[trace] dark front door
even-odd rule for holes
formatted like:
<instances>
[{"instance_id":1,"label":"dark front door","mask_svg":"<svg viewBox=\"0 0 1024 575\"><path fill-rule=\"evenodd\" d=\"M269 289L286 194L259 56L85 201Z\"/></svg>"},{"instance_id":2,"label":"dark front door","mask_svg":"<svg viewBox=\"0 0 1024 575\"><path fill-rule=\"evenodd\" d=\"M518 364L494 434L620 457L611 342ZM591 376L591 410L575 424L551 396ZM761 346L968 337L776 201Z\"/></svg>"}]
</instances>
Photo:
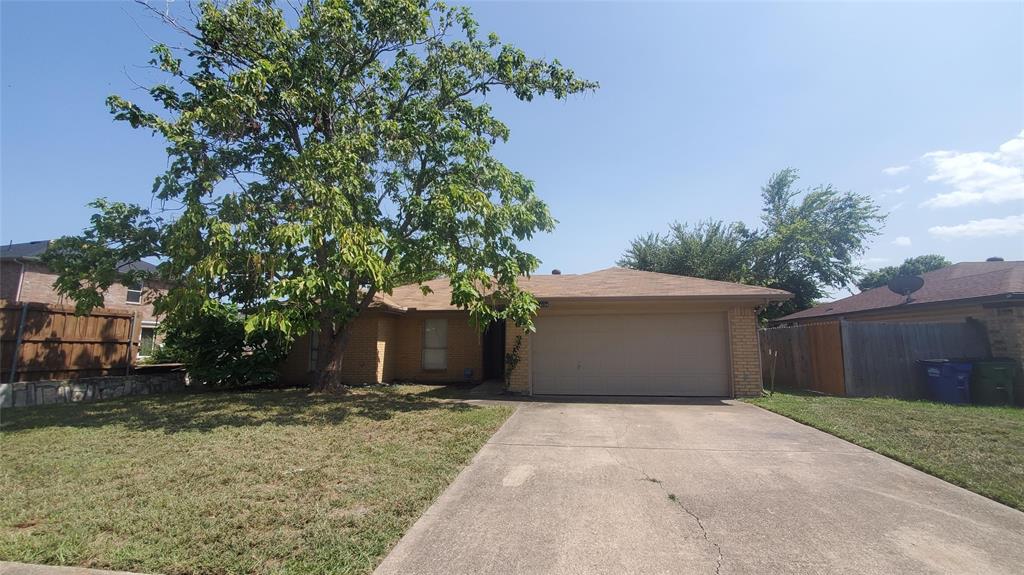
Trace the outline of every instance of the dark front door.
<instances>
[{"instance_id":1,"label":"dark front door","mask_svg":"<svg viewBox=\"0 0 1024 575\"><path fill-rule=\"evenodd\" d=\"M483 376L485 380L500 380L504 378L505 332L505 320L498 320L487 327L483 333Z\"/></svg>"}]
</instances>

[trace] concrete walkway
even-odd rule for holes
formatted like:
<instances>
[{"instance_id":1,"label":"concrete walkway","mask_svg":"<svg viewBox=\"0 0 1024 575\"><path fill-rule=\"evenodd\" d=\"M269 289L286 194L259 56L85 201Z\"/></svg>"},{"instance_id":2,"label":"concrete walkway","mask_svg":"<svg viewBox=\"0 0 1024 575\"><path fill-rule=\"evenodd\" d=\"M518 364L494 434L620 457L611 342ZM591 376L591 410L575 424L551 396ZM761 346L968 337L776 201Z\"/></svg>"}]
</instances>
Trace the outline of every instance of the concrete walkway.
<instances>
[{"instance_id":1,"label":"concrete walkway","mask_svg":"<svg viewBox=\"0 0 1024 575\"><path fill-rule=\"evenodd\" d=\"M0 561L0 575L142 575L144 574L75 567L63 567Z\"/></svg>"},{"instance_id":2,"label":"concrete walkway","mask_svg":"<svg viewBox=\"0 0 1024 575\"><path fill-rule=\"evenodd\" d=\"M829 435L744 403L715 400L689 403L524 403L380 565L376 574L599 573L959 573L1020 573L1024 562L1024 514Z\"/></svg>"}]
</instances>

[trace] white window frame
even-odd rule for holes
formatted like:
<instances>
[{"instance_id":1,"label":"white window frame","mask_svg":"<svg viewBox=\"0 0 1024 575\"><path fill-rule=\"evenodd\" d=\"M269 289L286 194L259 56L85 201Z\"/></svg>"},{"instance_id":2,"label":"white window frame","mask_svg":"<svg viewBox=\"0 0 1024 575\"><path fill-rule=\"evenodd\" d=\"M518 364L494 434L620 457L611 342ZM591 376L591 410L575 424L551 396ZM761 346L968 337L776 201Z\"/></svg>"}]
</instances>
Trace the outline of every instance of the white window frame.
<instances>
[{"instance_id":1,"label":"white window frame","mask_svg":"<svg viewBox=\"0 0 1024 575\"><path fill-rule=\"evenodd\" d=\"M153 337L153 351L160 345L156 339L156 331L159 325L159 322L147 321L142 321L140 326L137 358L143 358L150 357L151 354L143 354L143 330L150 329L154 330Z\"/></svg>"},{"instance_id":2,"label":"white window frame","mask_svg":"<svg viewBox=\"0 0 1024 575\"><path fill-rule=\"evenodd\" d=\"M126 304L131 305L143 305L144 282L138 282L138 290L131 286L126 286ZM138 301L131 301L131 295L134 293L138 293Z\"/></svg>"},{"instance_id":3,"label":"white window frame","mask_svg":"<svg viewBox=\"0 0 1024 575\"><path fill-rule=\"evenodd\" d=\"M430 318L424 320L422 338L421 368L425 371L446 371L448 367L448 318ZM428 333L432 326L443 326L443 340L442 345L428 345L429 338ZM436 363L438 351L442 352L440 355L441 361ZM435 356L432 361L428 356Z\"/></svg>"}]
</instances>

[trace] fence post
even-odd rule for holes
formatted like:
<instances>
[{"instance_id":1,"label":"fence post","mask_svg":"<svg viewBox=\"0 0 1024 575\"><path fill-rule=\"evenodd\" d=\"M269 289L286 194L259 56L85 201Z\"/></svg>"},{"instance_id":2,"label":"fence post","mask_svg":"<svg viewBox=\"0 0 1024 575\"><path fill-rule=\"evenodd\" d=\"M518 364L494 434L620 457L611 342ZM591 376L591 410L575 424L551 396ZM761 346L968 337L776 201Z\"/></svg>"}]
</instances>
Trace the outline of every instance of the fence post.
<instances>
[{"instance_id":1,"label":"fence post","mask_svg":"<svg viewBox=\"0 0 1024 575\"><path fill-rule=\"evenodd\" d=\"M15 376L17 372L18 359L23 337L23 333L27 315L28 303L23 303L22 305L18 327L16 333L16 335L8 381L11 383L15 383Z\"/></svg>"},{"instance_id":2,"label":"fence post","mask_svg":"<svg viewBox=\"0 0 1024 575\"><path fill-rule=\"evenodd\" d=\"M137 312L134 312L131 319L127 347L127 354L125 370L125 376L130 375L132 362L132 347L134 343L134 339L136 322Z\"/></svg>"}]
</instances>

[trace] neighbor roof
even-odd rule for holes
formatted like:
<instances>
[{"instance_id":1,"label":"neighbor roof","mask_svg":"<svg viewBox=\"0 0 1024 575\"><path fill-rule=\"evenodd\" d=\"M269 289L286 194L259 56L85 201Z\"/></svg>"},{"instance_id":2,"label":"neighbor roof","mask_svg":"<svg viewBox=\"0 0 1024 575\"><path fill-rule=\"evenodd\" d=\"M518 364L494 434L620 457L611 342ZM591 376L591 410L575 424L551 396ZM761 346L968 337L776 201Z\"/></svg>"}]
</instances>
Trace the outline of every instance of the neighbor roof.
<instances>
[{"instance_id":1,"label":"neighbor roof","mask_svg":"<svg viewBox=\"0 0 1024 575\"><path fill-rule=\"evenodd\" d=\"M50 240L42 240L23 243L4 245L0 246L0 259L12 259L16 258L31 259L38 259L47 250Z\"/></svg>"},{"instance_id":2,"label":"neighbor roof","mask_svg":"<svg viewBox=\"0 0 1024 575\"><path fill-rule=\"evenodd\" d=\"M12 260L16 259L29 260L39 260L43 254L47 251L51 240L36 241L14 244L0 245L0 260ZM156 270L156 266L147 262L139 260L134 262L129 262L121 264L118 268L134 270L147 271L151 272Z\"/></svg>"},{"instance_id":3,"label":"neighbor roof","mask_svg":"<svg viewBox=\"0 0 1024 575\"><path fill-rule=\"evenodd\" d=\"M689 277L613 267L585 274L534 275L520 278L519 285L539 300L618 299L648 298L679 299L683 298L704 299L741 299L781 301L792 297L788 291ZM420 284L405 285L394 289L386 305L393 303L404 309L433 310L454 310L459 308L451 304L451 289L447 277L422 283L432 291L424 296Z\"/></svg>"},{"instance_id":4,"label":"neighbor roof","mask_svg":"<svg viewBox=\"0 0 1024 575\"><path fill-rule=\"evenodd\" d=\"M840 300L824 304L777 319L775 322L825 317L892 308L902 308L983 298L1003 298L1024 296L1024 261L994 261L990 262L964 262L923 274L924 286L912 294L909 303L907 298L891 291L885 286L874 288Z\"/></svg>"}]
</instances>

